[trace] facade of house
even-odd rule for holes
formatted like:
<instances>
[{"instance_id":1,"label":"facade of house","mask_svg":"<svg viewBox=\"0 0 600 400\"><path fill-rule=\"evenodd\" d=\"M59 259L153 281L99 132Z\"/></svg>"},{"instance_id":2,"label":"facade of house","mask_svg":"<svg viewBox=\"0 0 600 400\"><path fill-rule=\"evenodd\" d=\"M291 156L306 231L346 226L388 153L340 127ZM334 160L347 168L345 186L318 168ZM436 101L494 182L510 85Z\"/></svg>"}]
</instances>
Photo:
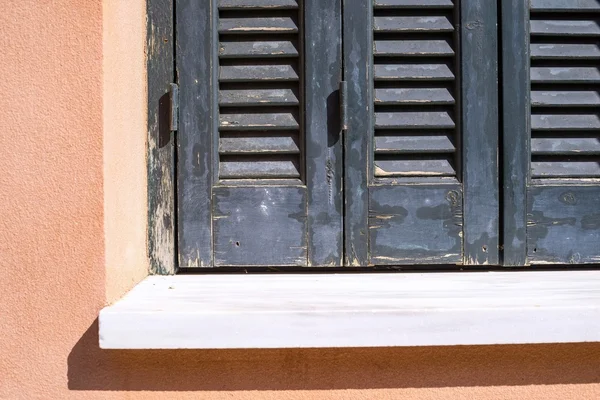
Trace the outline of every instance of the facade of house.
<instances>
[{"instance_id":1,"label":"facade of house","mask_svg":"<svg viewBox=\"0 0 600 400\"><path fill-rule=\"evenodd\" d=\"M157 27L147 24L147 3L142 0L91 0L7 1L0 19L0 31L3 42L0 64L0 119L2 156L0 160L0 266L4 272L0 282L0 399L462 399L600 399L600 343L569 343L363 348L127 350L100 350L97 321L101 308L114 303L149 274L160 254L149 254L149 184L155 184L147 159L149 121L147 60L161 44L146 41Z\"/></svg>"}]
</instances>

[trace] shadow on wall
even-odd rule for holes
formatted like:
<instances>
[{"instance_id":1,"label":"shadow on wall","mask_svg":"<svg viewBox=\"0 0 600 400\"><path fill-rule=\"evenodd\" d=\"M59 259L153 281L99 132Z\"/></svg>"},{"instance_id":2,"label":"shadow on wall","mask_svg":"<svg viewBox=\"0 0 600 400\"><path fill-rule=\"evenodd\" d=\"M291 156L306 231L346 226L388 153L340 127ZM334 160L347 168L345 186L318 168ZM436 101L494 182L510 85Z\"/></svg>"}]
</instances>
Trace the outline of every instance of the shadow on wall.
<instances>
[{"instance_id":1,"label":"shadow on wall","mask_svg":"<svg viewBox=\"0 0 600 400\"><path fill-rule=\"evenodd\" d=\"M434 347L388 348L242 350L101 350L98 346L98 326L96 321L86 332L68 356L68 385L70 390L191 391L370 389L385 388L417 388L534 385L600 383L600 343L572 344Z\"/></svg>"}]
</instances>

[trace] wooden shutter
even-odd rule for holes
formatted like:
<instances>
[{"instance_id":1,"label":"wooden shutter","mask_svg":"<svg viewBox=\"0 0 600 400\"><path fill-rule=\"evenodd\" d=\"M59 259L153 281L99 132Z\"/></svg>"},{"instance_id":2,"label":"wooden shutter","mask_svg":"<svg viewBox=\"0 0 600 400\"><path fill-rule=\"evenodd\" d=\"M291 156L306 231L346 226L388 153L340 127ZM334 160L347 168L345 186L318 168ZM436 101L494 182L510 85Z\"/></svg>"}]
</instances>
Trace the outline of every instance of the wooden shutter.
<instances>
[{"instance_id":1,"label":"wooden shutter","mask_svg":"<svg viewBox=\"0 0 600 400\"><path fill-rule=\"evenodd\" d=\"M507 2L504 12L505 99L505 145L516 152L505 156L507 171L505 176L508 200L505 241L515 245L506 247L508 265L558 263L597 263L600 259L600 71L598 67L600 58L600 3L596 0L531 0L530 5L521 5L519 1Z\"/></svg>"},{"instance_id":2,"label":"wooden shutter","mask_svg":"<svg viewBox=\"0 0 600 400\"><path fill-rule=\"evenodd\" d=\"M496 3L476 0L377 0L373 1L349 0L344 3L344 44L345 78L348 83L348 129L345 142L346 227L345 232L348 265L440 264L498 264L497 91Z\"/></svg>"},{"instance_id":3,"label":"wooden shutter","mask_svg":"<svg viewBox=\"0 0 600 400\"><path fill-rule=\"evenodd\" d=\"M180 267L243 266L336 266L342 263L341 147L339 125L330 123L340 111L336 96L341 74L341 7L338 0L322 4L317 0L183 0L177 2L177 64L180 89L180 129L178 133L178 233Z\"/></svg>"}]
</instances>

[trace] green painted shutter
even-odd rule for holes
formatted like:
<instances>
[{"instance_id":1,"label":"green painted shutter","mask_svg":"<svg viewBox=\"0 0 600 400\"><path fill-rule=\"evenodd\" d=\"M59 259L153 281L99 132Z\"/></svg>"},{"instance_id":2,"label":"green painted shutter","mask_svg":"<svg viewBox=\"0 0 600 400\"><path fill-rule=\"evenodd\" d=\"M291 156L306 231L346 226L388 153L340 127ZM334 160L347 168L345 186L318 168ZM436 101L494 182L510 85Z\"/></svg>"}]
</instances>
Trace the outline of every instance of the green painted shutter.
<instances>
[{"instance_id":1,"label":"green painted shutter","mask_svg":"<svg viewBox=\"0 0 600 400\"><path fill-rule=\"evenodd\" d=\"M532 0L529 7L516 5L514 9L506 8L506 37L516 38L515 43L506 42L504 52L507 58L513 57L515 45L521 47L519 59L506 64L506 78L517 77L515 82L507 85L505 96L505 140L516 144L516 157L506 160L507 171L505 187L518 200L506 203L513 209L525 208L527 213L517 213L519 220L509 217L505 241L519 244L507 248L510 265L529 264L562 264L597 263L600 259L600 110L600 71L597 64L600 59L600 2L593 0ZM519 104L519 109L514 111L512 102ZM523 168L527 173L519 173Z\"/></svg>"},{"instance_id":2,"label":"green painted shutter","mask_svg":"<svg viewBox=\"0 0 600 400\"><path fill-rule=\"evenodd\" d=\"M315 0L225 0L199 1L183 0L177 2L177 66L180 89L180 129L178 133L178 233L180 267L241 266L336 266L342 263L341 145L339 127L329 122L340 110L335 95L341 75L341 6L336 1L323 5Z\"/></svg>"},{"instance_id":3,"label":"green painted shutter","mask_svg":"<svg viewBox=\"0 0 600 400\"><path fill-rule=\"evenodd\" d=\"M498 264L498 194L496 5L475 0L376 0L372 2L347 0L344 9L345 78L348 83L348 113L350 117L346 139L346 222L345 233L347 265L448 264Z\"/></svg>"}]
</instances>

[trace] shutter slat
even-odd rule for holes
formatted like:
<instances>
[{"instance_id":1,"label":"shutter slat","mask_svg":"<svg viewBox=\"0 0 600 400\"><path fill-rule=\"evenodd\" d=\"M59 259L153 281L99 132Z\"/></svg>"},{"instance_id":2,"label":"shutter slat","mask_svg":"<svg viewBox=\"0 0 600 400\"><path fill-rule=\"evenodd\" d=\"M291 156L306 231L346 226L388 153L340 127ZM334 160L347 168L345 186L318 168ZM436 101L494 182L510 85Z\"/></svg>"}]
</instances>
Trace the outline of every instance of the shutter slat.
<instances>
[{"instance_id":1,"label":"shutter slat","mask_svg":"<svg viewBox=\"0 0 600 400\"><path fill-rule=\"evenodd\" d=\"M379 136L375 137L375 152L382 154L400 154L423 153L452 153L456 150L450 138L446 135L442 135L438 136L434 135L420 135L416 136Z\"/></svg>"},{"instance_id":2,"label":"shutter slat","mask_svg":"<svg viewBox=\"0 0 600 400\"><path fill-rule=\"evenodd\" d=\"M595 67L531 67L531 79L532 83L600 83L600 70Z\"/></svg>"},{"instance_id":3,"label":"shutter slat","mask_svg":"<svg viewBox=\"0 0 600 400\"><path fill-rule=\"evenodd\" d=\"M298 5L296 0L219 0L218 5L219 9L230 10L259 9L297 9Z\"/></svg>"},{"instance_id":4,"label":"shutter slat","mask_svg":"<svg viewBox=\"0 0 600 400\"><path fill-rule=\"evenodd\" d=\"M233 137L221 137L219 141L219 150L221 154L230 155L254 153L261 154L299 154L300 152L296 138L291 136L262 136L258 137L238 136Z\"/></svg>"},{"instance_id":5,"label":"shutter slat","mask_svg":"<svg viewBox=\"0 0 600 400\"><path fill-rule=\"evenodd\" d=\"M531 150L533 155L596 155L600 154L600 138L546 138L531 138Z\"/></svg>"},{"instance_id":6,"label":"shutter slat","mask_svg":"<svg viewBox=\"0 0 600 400\"><path fill-rule=\"evenodd\" d=\"M445 17L435 17L408 16L404 17L374 17L374 31L377 32L452 32L454 28L451 22Z\"/></svg>"},{"instance_id":7,"label":"shutter slat","mask_svg":"<svg viewBox=\"0 0 600 400\"><path fill-rule=\"evenodd\" d=\"M289 65L237 65L233 66L221 66L219 79L223 82L239 82L262 81L297 81L299 77L293 66Z\"/></svg>"},{"instance_id":8,"label":"shutter slat","mask_svg":"<svg viewBox=\"0 0 600 400\"><path fill-rule=\"evenodd\" d=\"M532 177L536 178L587 178L600 176L600 163L596 161L560 161L544 162L534 161L531 163Z\"/></svg>"},{"instance_id":9,"label":"shutter slat","mask_svg":"<svg viewBox=\"0 0 600 400\"><path fill-rule=\"evenodd\" d=\"M387 105L400 104L410 104L423 105L432 104L430 105L443 104L450 105L455 103L455 100L449 90L444 88L408 88L404 89L388 88L383 89L375 89L375 96L374 100L375 104Z\"/></svg>"},{"instance_id":10,"label":"shutter slat","mask_svg":"<svg viewBox=\"0 0 600 400\"><path fill-rule=\"evenodd\" d=\"M221 90L220 93L219 104L223 106L266 106L289 105L299 105L299 100L294 90L290 89L267 89L245 90L239 89L241 90Z\"/></svg>"},{"instance_id":11,"label":"shutter slat","mask_svg":"<svg viewBox=\"0 0 600 400\"><path fill-rule=\"evenodd\" d=\"M600 58L600 49L597 44L537 44L531 44L531 59L596 59Z\"/></svg>"},{"instance_id":12,"label":"shutter slat","mask_svg":"<svg viewBox=\"0 0 600 400\"><path fill-rule=\"evenodd\" d=\"M293 129L299 129L299 124L295 117L292 113L274 113L270 114L264 113L259 114L220 114L220 124L219 128L223 131L228 130L270 130Z\"/></svg>"},{"instance_id":13,"label":"shutter slat","mask_svg":"<svg viewBox=\"0 0 600 400\"><path fill-rule=\"evenodd\" d=\"M531 0L531 10L535 12L567 12L600 11L600 2L597 0Z\"/></svg>"},{"instance_id":14,"label":"shutter slat","mask_svg":"<svg viewBox=\"0 0 600 400\"><path fill-rule=\"evenodd\" d=\"M441 81L450 81L455 79L454 75L451 69L445 64L386 64L382 65L374 65L374 76L375 80L412 81L424 80Z\"/></svg>"},{"instance_id":15,"label":"shutter slat","mask_svg":"<svg viewBox=\"0 0 600 400\"><path fill-rule=\"evenodd\" d=\"M397 112L375 112L375 128L384 129L455 129L455 124L450 115L446 112L414 112L401 111Z\"/></svg>"},{"instance_id":16,"label":"shutter slat","mask_svg":"<svg viewBox=\"0 0 600 400\"><path fill-rule=\"evenodd\" d=\"M449 161L445 160L375 160L375 177L388 177L417 176L455 176L455 171Z\"/></svg>"},{"instance_id":17,"label":"shutter slat","mask_svg":"<svg viewBox=\"0 0 600 400\"><path fill-rule=\"evenodd\" d=\"M219 23L219 33L236 34L259 34L266 33L271 34L294 33L298 33L298 27L292 18L275 17L271 18L220 18Z\"/></svg>"},{"instance_id":18,"label":"shutter slat","mask_svg":"<svg viewBox=\"0 0 600 400\"><path fill-rule=\"evenodd\" d=\"M431 56L454 56L454 51L448 42L444 40L377 40L374 44L374 54L377 56L420 56L424 57Z\"/></svg>"},{"instance_id":19,"label":"shutter slat","mask_svg":"<svg viewBox=\"0 0 600 400\"><path fill-rule=\"evenodd\" d=\"M576 20L572 21L558 20L532 20L530 23L531 34L534 36L543 36L547 35L554 36L560 35L569 37L574 36L600 36L600 24L592 20Z\"/></svg>"},{"instance_id":20,"label":"shutter slat","mask_svg":"<svg viewBox=\"0 0 600 400\"><path fill-rule=\"evenodd\" d=\"M219 54L221 58L242 58L295 57L299 55L298 51L294 43L290 41L252 41L250 42L221 42L219 50Z\"/></svg>"},{"instance_id":21,"label":"shutter slat","mask_svg":"<svg viewBox=\"0 0 600 400\"><path fill-rule=\"evenodd\" d=\"M600 106L600 93L597 91L549 91L533 90L531 93L531 104L535 107L539 106L548 107L595 107Z\"/></svg>"},{"instance_id":22,"label":"shutter slat","mask_svg":"<svg viewBox=\"0 0 600 400\"><path fill-rule=\"evenodd\" d=\"M294 160L263 160L252 157L245 158L240 156L231 159L229 158L222 159L220 163L220 169L219 174L222 179L264 179L287 178L300 178L299 168Z\"/></svg>"},{"instance_id":23,"label":"shutter slat","mask_svg":"<svg viewBox=\"0 0 600 400\"><path fill-rule=\"evenodd\" d=\"M374 0L374 6L376 9L381 8L420 8L418 9L427 8L440 8L445 9L454 7L452 0Z\"/></svg>"},{"instance_id":24,"label":"shutter slat","mask_svg":"<svg viewBox=\"0 0 600 400\"><path fill-rule=\"evenodd\" d=\"M561 115L531 115L531 130L538 130L550 131L554 130L565 131L579 131L596 130L600 129L600 117L597 115L580 115L565 114Z\"/></svg>"}]
</instances>

